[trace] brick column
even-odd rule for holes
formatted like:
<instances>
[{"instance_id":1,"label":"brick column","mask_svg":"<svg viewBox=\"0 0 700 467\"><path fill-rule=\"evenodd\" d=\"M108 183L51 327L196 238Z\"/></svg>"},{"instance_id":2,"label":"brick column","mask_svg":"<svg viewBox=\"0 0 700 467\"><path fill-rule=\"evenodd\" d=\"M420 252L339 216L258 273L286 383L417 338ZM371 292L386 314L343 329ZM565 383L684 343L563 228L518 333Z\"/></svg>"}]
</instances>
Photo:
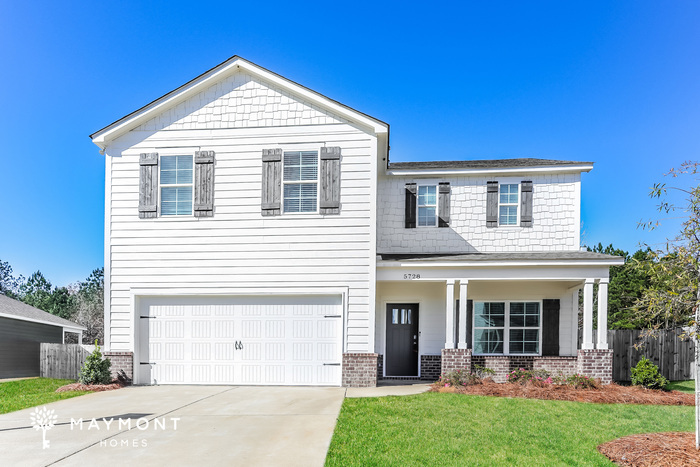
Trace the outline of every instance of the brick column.
<instances>
[{"instance_id":1,"label":"brick column","mask_svg":"<svg viewBox=\"0 0 700 467\"><path fill-rule=\"evenodd\" d=\"M471 371L471 361L472 349L442 349L441 362L441 373L444 374L451 371L458 370L464 370Z\"/></svg>"},{"instance_id":2,"label":"brick column","mask_svg":"<svg viewBox=\"0 0 700 467\"><path fill-rule=\"evenodd\" d=\"M111 351L107 352L103 352L103 356L110 359L111 363L111 370L112 378L116 379L119 370L123 370L128 377L133 381L133 352L128 352Z\"/></svg>"},{"instance_id":3,"label":"brick column","mask_svg":"<svg viewBox=\"0 0 700 467\"><path fill-rule=\"evenodd\" d=\"M577 372L588 377L598 379L604 384L610 384L612 381L613 349L578 349L577 368Z\"/></svg>"},{"instance_id":4,"label":"brick column","mask_svg":"<svg viewBox=\"0 0 700 467\"><path fill-rule=\"evenodd\" d=\"M342 387L376 387L377 383L377 375L378 365L377 367L378 354L374 353L344 353L342 363Z\"/></svg>"}]
</instances>

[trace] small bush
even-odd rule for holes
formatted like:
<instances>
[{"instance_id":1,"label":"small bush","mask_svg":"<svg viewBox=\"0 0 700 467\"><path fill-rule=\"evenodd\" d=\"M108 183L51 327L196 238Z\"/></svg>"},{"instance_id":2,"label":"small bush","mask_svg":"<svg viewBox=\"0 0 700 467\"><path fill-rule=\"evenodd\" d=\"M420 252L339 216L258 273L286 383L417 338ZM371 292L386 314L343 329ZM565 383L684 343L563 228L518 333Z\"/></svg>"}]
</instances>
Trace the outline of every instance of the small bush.
<instances>
[{"instance_id":1,"label":"small bush","mask_svg":"<svg viewBox=\"0 0 700 467\"><path fill-rule=\"evenodd\" d=\"M510 372L507 376L507 382L514 383L524 384L529 382L534 383L539 385L540 383L544 385L554 383L554 381L547 371L541 370L527 370L520 368Z\"/></svg>"},{"instance_id":2,"label":"small bush","mask_svg":"<svg viewBox=\"0 0 700 467\"><path fill-rule=\"evenodd\" d=\"M658 368L655 364L645 357L640 360L636 366L631 369L631 381L633 385L638 385L648 389L664 389L668 383L668 380L660 374Z\"/></svg>"},{"instance_id":3,"label":"small bush","mask_svg":"<svg viewBox=\"0 0 700 467\"><path fill-rule=\"evenodd\" d=\"M109 384L112 380L110 369L111 365L111 361L107 358L103 359L102 354L96 339L95 344L95 349L86 359L79 373L79 382L86 385L93 384Z\"/></svg>"},{"instance_id":4,"label":"small bush","mask_svg":"<svg viewBox=\"0 0 700 467\"><path fill-rule=\"evenodd\" d=\"M474 366L474 374L475 374L481 379L495 375L495 370L476 364Z\"/></svg>"},{"instance_id":5,"label":"small bush","mask_svg":"<svg viewBox=\"0 0 700 467\"><path fill-rule=\"evenodd\" d=\"M563 381L563 385L564 384L571 386L577 389L594 389L598 388L598 384L595 380L584 375L575 374L566 377Z\"/></svg>"},{"instance_id":6,"label":"small bush","mask_svg":"<svg viewBox=\"0 0 700 467\"><path fill-rule=\"evenodd\" d=\"M442 386L447 387L460 387L478 384L482 384L482 377L478 374L465 370L456 370L448 372L442 375L441 376L437 383ZM491 371L490 369L484 369Z\"/></svg>"}]
</instances>

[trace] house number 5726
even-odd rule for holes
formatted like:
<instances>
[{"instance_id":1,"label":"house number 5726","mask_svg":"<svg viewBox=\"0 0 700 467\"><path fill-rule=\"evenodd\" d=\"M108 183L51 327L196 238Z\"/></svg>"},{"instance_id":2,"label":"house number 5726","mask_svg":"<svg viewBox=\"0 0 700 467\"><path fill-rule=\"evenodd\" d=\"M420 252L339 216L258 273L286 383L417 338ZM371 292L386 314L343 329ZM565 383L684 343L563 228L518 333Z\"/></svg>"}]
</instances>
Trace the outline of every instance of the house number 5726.
<instances>
[{"instance_id":1,"label":"house number 5726","mask_svg":"<svg viewBox=\"0 0 700 467\"><path fill-rule=\"evenodd\" d=\"M408 273L403 275L403 278L407 280L420 279L420 274L414 274Z\"/></svg>"}]
</instances>

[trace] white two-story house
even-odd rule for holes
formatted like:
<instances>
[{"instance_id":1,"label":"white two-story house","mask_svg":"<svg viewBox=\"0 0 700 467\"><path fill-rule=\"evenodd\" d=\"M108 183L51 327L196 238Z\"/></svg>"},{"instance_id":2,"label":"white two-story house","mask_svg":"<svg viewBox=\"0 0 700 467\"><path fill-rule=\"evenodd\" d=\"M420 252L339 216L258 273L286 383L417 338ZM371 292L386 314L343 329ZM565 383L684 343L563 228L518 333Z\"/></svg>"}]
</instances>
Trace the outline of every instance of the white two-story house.
<instances>
[{"instance_id":1,"label":"white two-story house","mask_svg":"<svg viewBox=\"0 0 700 467\"><path fill-rule=\"evenodd\" d=\"M339 103L239 57L234 57L90 136L106 159L105 222L105 348L138 384L214 384L374 386L379 378L437 379L441 371L482 365L495 369L500 380L513 367L541 368L564 373L584 373L610 381L613 360L603 331L593 343L593 286L598 283L597 329L606 329L608 268L623 259L580 251L580 173L592 170L592 163L533 159L390 163L388 124ZM583 290L583 344L577 345L579 292Z\"/></svg>"}]
</instances>

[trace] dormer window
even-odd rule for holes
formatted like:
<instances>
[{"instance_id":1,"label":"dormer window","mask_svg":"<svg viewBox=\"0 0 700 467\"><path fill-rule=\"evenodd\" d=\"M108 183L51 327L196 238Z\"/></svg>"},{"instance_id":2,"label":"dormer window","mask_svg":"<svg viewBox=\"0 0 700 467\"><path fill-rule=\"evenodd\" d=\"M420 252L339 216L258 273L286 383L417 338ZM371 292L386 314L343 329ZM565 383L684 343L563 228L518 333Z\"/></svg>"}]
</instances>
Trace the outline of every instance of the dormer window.
<instances>
[{"instance_id":1,"label":"dormer window","mask_svg":"<svg viewBox=\"0 0 700 467\"><path fill-rule=\"evenodd\" d=\"M518 225L518 208L519 202L518 197L519 189L519 184L500 184L499 197L499 225Z\"/></svg>"},{"instance_id":2,"label":"dormer window","mask_svg":"<svg viewBox=\"0 0 700 467\"><path fill-rule=\"evenodd\" d=\"M433 185L431 186L418 186L418 200L417 204L418 216L418 226L437 226L437 187Z\"/></svg>"}]
</instances>

